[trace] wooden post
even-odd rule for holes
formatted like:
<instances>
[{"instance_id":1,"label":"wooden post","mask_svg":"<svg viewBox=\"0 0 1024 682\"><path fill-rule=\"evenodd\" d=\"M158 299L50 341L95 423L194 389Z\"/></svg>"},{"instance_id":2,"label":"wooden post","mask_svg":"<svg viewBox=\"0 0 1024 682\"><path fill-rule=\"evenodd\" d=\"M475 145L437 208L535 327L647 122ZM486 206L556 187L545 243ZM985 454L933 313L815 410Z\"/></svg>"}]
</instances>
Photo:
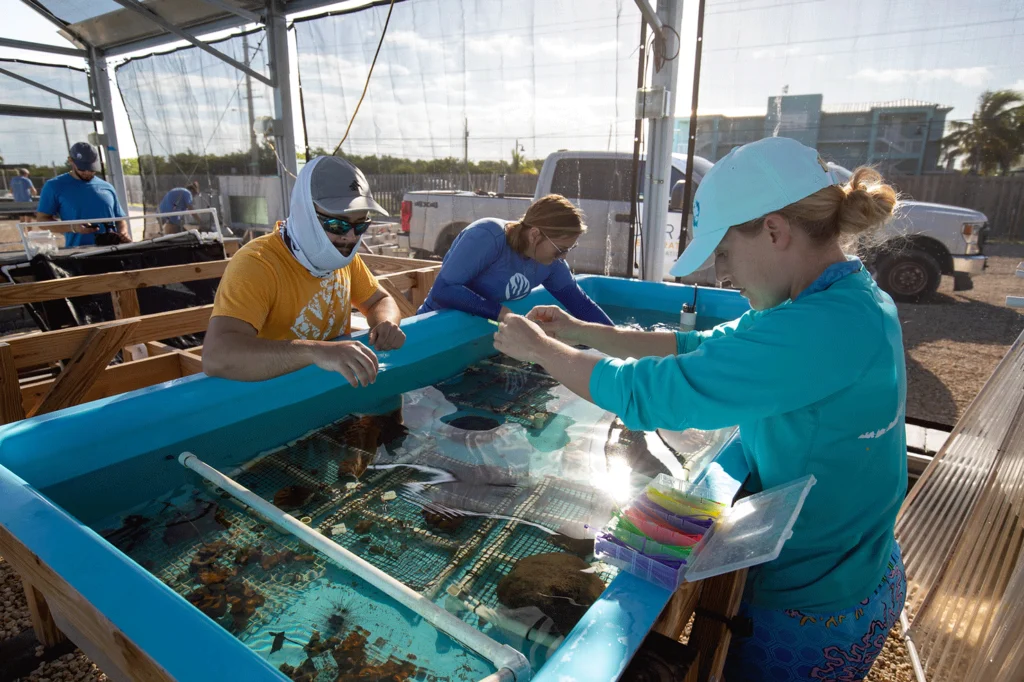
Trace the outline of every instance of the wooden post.
<instances>
[{"instance_id":1,"label":"wooden post","mask_svg":"<svg viewBox=\"0 0 1024 682\"><path fill-rule=\"evenodd\" d=\"M386 278L381 278L378 280L380 285L396 302L403 318L415 315L417 308L409 301L401 290L392 282Z\"/></svg>"},{"instance_id":2,"label":"wooden post","mask_svg":"<svg viewBox=\"0 0 1024 682\"><path fill-rule=\"evenodd\" d=\"M32 624L36 639L46 648L52 647L67 639L59 629L54 621L44 597L31 583L23 579L22 581Z\"/></svg>"},{"instance_id":3,"label":"wooden post","mask_svg":"<svg viewBox=\"0 0 1024 682\"><path fill-rule=\"evenodd\" d=\"M129 679L141 682L170 682L171 677L76 590L5 528L0 525L0 553L21 577L31 604L45 607L47 615L52 611L71 624L72 628L90 644L101 652L115 669L106 671L115 679ZM38 640L42 642L46 628L39 628L32 617Z\"/></svg>"},{"instance_id":4,"label":"wooden post","mask_svg":"<svg viewBox=\"0 0 1024 682\"><path fill-rule=\"evenodd\" d=\"M0 342L0 423L6 424L26 418L21 397L18 372L12 349L8 343Z\"/></svg>"},{"instance_id":5,"label":"wooden post","mask_svg":"<svg viewBox=\"0 0 1024 682\"><path fill-rule=\"evenodd\" d=\"M436 278L437 274L438 268L415 270L415 284L411 292L413 305L418 309L423 304Z\"/></svg>"},{"instance_id":6,"label":"wooden post","mask_svg":"<svg viewBox=\"0 0 1024 682\"><path fill-rule=\"evenodd\" d=\"M179 350L176 353L180 368L182 377L203 372L203 365L201 357L196 356Z\"/></svg>"},{"instance_id":7,"label":"wooden post","mask_svg":"<svg viewBox=\"0 0 1024 682\"><path fill-rule=\"evenodd\" d=\"M43 414L78 404L132 332L139 324L138 318L130 320L123 320L104 324L94 328L69 361L49 391L28 416Z\"/></svg>"},{"instance_id":8,"label":"wooden post","mask_svg":"<svg viewBox=\"0 0 1024 682\"><path fill-rule=\"evenodd\" d=\"M684 582L674 594L651 629L672 639L678 641L695 608L700 592L702 581L692 583Z\"/></svg>"},{"instance_id":9,"label":"wooden post","mask_svg":"<svg viewBox=\"0 0 1024 682\"><path fill-rule=\"evenodd\" d=\"M689 641L697 646L699 650L700 681L722 680L722 672L731 640L731 631L725 623L698 614L695 618ZM736 571L704 579L698 604L699 608L727 619L733 618L738 612L747 576L747 568Z\"/></svg>"},{"instance_id":10,"label":"wooden post","mask_svg":"<svg viewBox=\"0 0 1024 682\"><path fill-rule=\"evenodd\" d=\"M112 292L113 307L116 319L127 319L139 317L141 313L137 293L135 289L126 289ZM132 348L127 346L122 349L124 361L129 361L141 359L146 356L135 352Z\"/></svg>"}]
</instances>

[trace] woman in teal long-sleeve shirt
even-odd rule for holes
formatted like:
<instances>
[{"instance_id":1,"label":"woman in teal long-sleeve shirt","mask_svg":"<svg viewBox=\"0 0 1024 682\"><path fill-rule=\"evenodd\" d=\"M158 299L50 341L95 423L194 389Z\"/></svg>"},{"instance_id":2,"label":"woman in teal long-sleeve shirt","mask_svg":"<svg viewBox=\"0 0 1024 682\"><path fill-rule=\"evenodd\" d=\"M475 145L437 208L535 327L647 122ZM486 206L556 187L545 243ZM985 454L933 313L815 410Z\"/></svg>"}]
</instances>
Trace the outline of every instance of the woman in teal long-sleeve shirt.
<instances>
[{"instance_id":1,"label":"woman in teal long-sleeve shirt","mask_svg":"<svg viewBox=\"0 0 1024 682\"><path fill-rule=\"evenodd\" d=\"M745 488L754 491L775 487L812 473L818 479L779 558L751 571L740 612L755 624L751 637L733 637L724 675L731 680L860 680L866 675L903 607L906 582L893 528L906 488L905 365L901 331L895 306L857 259L844 255L842 241L869 233L890 218L897 195L872 169L859 168L848 183L841 185L814 150L788 138L769 138L734 150L711 169L697 190L694 206L694 239L671 273L687 275L713 255L718 278L731 283L751 302L751 312L707 332L649 333L584 324L555 307L536 308L526 318L508 315L495 336L495 348L518 359L538 363L577 394L620 416L627 427L638 430L740 427L740 440L751 474ZM575 349L582 344L606 353L605 359Z\"/></svg>"}]
</instances>

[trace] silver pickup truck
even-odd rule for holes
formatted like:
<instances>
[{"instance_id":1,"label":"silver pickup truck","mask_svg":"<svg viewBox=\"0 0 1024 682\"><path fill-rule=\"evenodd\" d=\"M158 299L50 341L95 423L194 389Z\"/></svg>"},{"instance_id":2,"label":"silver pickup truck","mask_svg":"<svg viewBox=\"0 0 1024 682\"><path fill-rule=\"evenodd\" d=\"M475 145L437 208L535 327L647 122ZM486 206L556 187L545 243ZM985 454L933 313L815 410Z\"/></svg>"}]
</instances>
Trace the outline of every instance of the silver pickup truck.
<instances>
[{"instance_id":1,"label":"silver pickup truck","mask_svg":"<svg viewBox=\"0 0 1024 682\"><path fill-rule=\"evenodd\" d=\"M533 196L484 194L462 191L411 191L402 198L401 230L408 235L413 252L420 257L444 257L456 235L473 221L487 217L511 220L520 218L534 198L553 193L564 195L583 209L589 228L568 260L575 272L625 276L627 272L630 196L633 185L632 160L630 154L610 152L562 152L553 153L545 160ZM971 275L983 271L986 262L982 252L987 219L983 213L963 208L904 200L886 231L895 238L883 249L873 249L864 255L881 287L899 301L912 301L937 289L943 275L953 276L955 289L970 289ZM666 253L664 278L669 280L668 269L675 262L681 233L685 241L688 231L681 230L686 155L673 154L671 174L672 192L667 222L661 231ZM697 187L712 165L707 159L694 157L693 181ZM704 284L714 284L713 268L699 271L686 281ZM851 171L831 165L841 179L848 179Z\"/></svg>"}]
</instances>

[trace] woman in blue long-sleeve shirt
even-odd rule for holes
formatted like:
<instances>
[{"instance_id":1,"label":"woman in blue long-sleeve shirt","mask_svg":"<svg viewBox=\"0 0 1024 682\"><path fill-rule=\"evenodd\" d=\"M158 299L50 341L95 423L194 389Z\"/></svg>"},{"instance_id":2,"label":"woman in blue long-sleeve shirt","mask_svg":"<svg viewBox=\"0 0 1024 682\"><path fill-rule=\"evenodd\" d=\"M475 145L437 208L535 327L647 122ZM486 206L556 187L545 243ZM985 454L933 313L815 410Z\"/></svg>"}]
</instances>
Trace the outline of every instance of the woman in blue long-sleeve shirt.
<instances>
[{"instance_id":1,"label":"woman in blue long-sleeve shirt","mask_svg":"<svg viewBox=\"0 0 1024 682\"><path fill-rule=\"evenodd\" d=\"M522 218L512 222L486 217L471 224L457 236L445 258L433 286L418 313L451 308L494 320L502 320L510 310L503 303L523 298L536 286L543 285L575 318L610 326L612 321L580 288L564 260L586 228L580 210L560 195L548 195L532 203Z\"/></svg>"},{"instance_id":2,"label":"woman in blue long-sleeve shirt","mask_svg":"<svg viewBox=\"0 0 1024 682\"><path fill-rule=\"evenodd\" d=\"M697 190L694 206L694 239L671 273L687 275L714 254L717 276L740 290L754 308L739 319L706 332L648 333L598 327L579 322L550 306L533 310L528 317L507 316L495 337L496 348L516 358L537 363L577 394L620 416L626 426L634 430L740 427L740 446L751 473L745 487L756 493L813 474L817 480L778 558L750 571L740 613L754 622L751 636L734 634L725 666L724 679L745 681L860 680L867 674L904 606L906 580L893 526L907 487L905 416L906 381L901 329L895 306L857 259L845 255L840 242L878 228L892 213L897 195L872 169L859 168L847 184L840 184L814 150L788 138L770 138L735 149L713 166ZM601 359L567 344L586 344L611 356Z\"/></svg>"}]
</instances>

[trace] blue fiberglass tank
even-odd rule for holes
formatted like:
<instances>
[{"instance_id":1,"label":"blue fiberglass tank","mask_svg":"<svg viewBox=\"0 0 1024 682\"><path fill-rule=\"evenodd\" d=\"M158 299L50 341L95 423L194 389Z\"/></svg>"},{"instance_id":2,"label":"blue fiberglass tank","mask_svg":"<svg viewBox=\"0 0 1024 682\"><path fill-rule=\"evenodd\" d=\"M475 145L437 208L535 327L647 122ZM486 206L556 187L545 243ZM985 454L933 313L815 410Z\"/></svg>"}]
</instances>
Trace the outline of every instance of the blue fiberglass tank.
<instances>
[{"instance_id":1,"label":"blue fiberglass tank","mask_svg":"<svg viewBox=\"0 0 1024 682\"><path fill-rule=\"evenodd\" d=\"M506 378L523 374L493 355L491 324L461 313L443 312L407 321L408 344L381 359L385 368L374 387L355 391L336 376L311 368L259 384L229 382L198 375L5 426L0 431L0 524L98 611L154 665L175 679L279 679L302 666L330 666L331 647L356 651L363 667L413 675L423 672L442 679L477 680L496 671L493 665L382 593L360 575L341 569L300 543L279 534L177 462L179 453L190 451L352 551L514 649L517 644L488 625L478 605L498 609L494 588L508 567L486 549L498 546L517 556L570 549L553 542L554 510L572 520L554 530L568 538L581 527L580 497L590 489L568 484L590 469L585 457L605 454L601 431L574 398L545 383L527 397ZM669 597L668 591L627 575L604 571L612 583L572 632L549 631L551 641L570 640L578 679L615 678L641 642ZM433 473L480 453L489 456L487 473L506 477L547 505L539 511L502 489L499 496L514 524L465 502L481 499L473 486L452 486L449 497L415 501L407 483L432 480ZM603 307L630 309L640 319L677 320L681 302L693 299L692 287L584 276L582 286ZM733 292L701 289L696 310L702 319L733 319L746 310L746 302ZM103 668L116 674L124 662L106 657L56 604L50 604L58 624ZM518 642L535 674L544 677L563 658L532 642ZM444 504L457 502L473 511L459 528L445 528ZM487 381L500 402L470 405L466 397ZM301 469L274 467L282 451L303 457ZM539 290L518 303L523 309L552 301ZM338 482L326 491L308 476L314 469ZM363 419L349 414L390 415L402 407L403 419ZM537 394L555 410L535 412ZM345 458L324 450L346 442ZM105 417L115 411L132 417L111 421ZM409 464L426 463L413 479ZM388 444L370 452L385 432ZM404 541L413 534L430 543ZM359 498L359 505L334 504Z\"/></svg>"}]
</instances>

